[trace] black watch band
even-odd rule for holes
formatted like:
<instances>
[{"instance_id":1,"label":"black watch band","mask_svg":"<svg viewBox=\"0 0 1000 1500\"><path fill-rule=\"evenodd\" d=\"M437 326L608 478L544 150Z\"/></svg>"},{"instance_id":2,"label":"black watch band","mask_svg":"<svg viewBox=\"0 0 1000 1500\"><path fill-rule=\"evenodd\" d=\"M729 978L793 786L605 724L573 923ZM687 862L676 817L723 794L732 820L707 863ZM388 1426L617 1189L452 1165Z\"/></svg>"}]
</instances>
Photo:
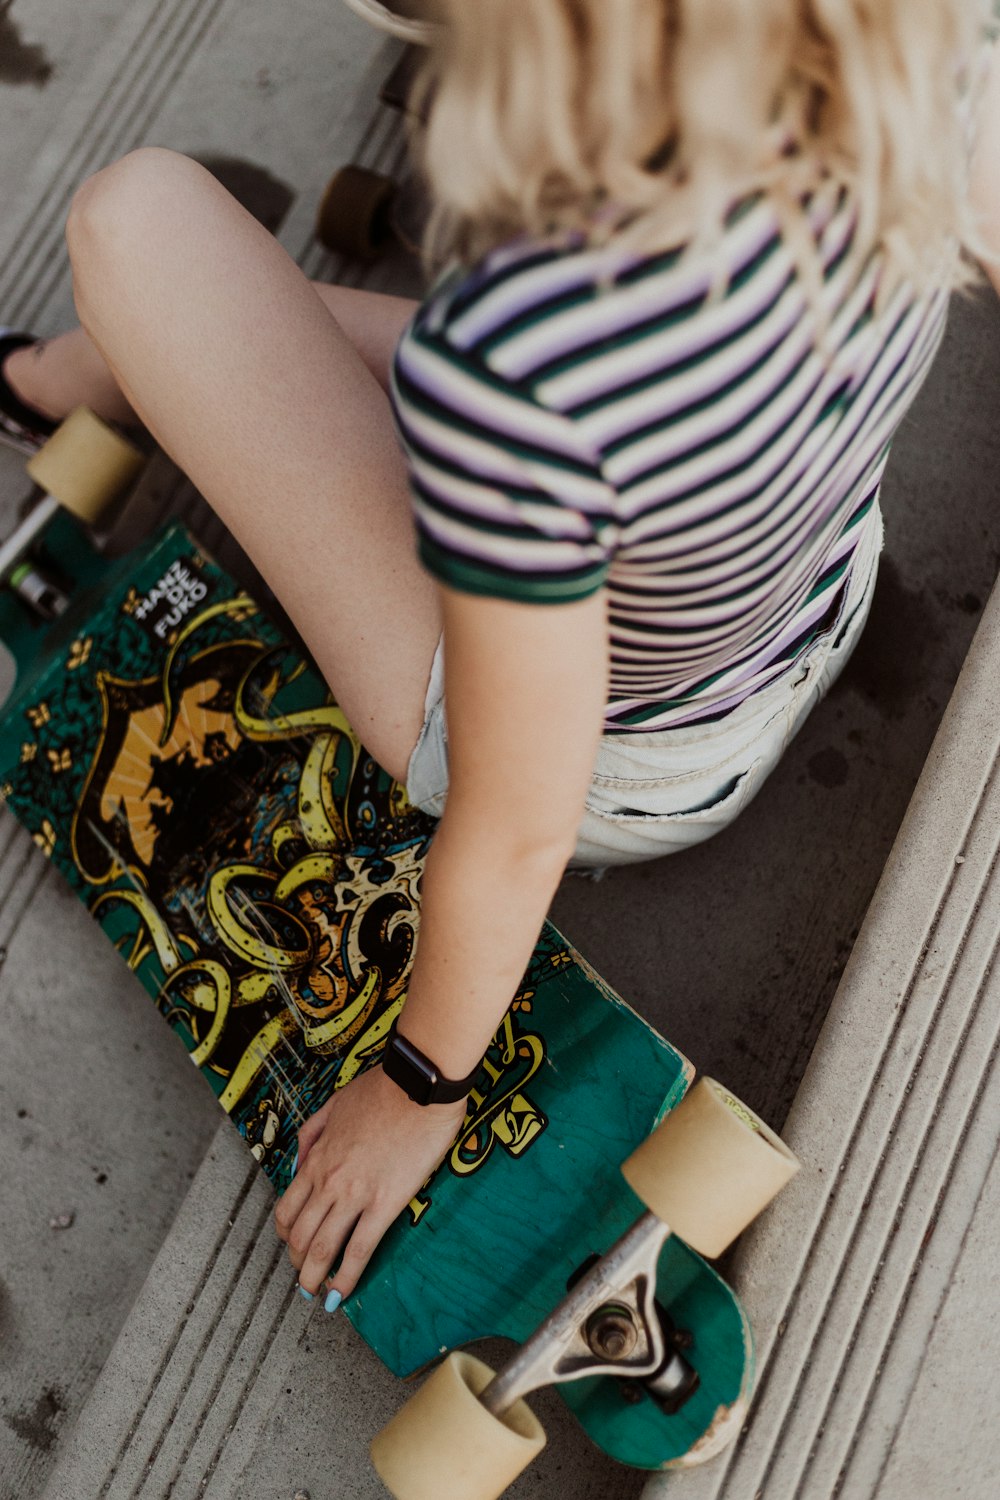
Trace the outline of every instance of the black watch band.
<instances>
[{"instance_id":1,"label":"black watch band","mask_svg":"<svg viewBox=\"0 0 1000 1500\"><path fill-rule=\"evenodd\" d=\"M382 1070L416 1103L423 1106L432 1104L456 1102L466 1096L480 1069L481 1063L463 1080L451 1080L443 1077L433 1062L413 1044L397 1034L395 1022L389 1035L382 1057Z\"/></svg>"}]
</instances>

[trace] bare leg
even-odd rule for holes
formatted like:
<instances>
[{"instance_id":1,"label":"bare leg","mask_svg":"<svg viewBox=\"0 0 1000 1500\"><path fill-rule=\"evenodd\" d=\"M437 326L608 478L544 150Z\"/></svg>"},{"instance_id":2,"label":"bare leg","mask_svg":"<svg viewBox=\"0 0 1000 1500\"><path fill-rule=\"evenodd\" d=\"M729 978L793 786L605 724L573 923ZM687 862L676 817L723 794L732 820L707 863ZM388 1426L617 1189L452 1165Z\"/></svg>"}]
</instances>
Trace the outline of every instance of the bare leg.
<instances>
[{"instance_id":1,"label":"bare leg","mask_svg":"<svg viewBox=\"0 0 1000 1500\"><path fill-rule=\"evenodd\" d=\"M107 365L84 332L77 329L49 340L42 340L30 347L17 350L4 362L4 375L17 396L28 405L52 420L60 421L77 405L86 404L106 420L126 424L135 423L136 417L122 395Z\"/></svg>"},{"instance_id":2,"label":"bare leg","mask_svg":"<svg viewBox=\"0 0 1000 1500\"><path fill-rule=\"evenodd\" d=\"M130 406L208 499L282 600L343 707L370 749L391 774L403 777L423 719L423 699L441 624L436 589L416 560L406 473L385 393L336 320L321 305L314 288L266 231L197 163L167 151L146 148L90 179L75 199L67 232L80 320Z\"/></svg>"},{"instance_id":3,"label":"bare leg","mask_svg":"<svg viewBox=\"0 0 1000 1500\"><path fill-rule=\"evenodd\" d=\"M124 397L106 361L83 329L77 328L16 351L4 362L3 373L19 399L49 418L60 422L76 405L86 405L105 420L132 426L140 420ZM387 391L391 359L399 336L418 304L410 299L314 281L313 288L334 317L382 388Z\"/></svg>"}]
</instances>

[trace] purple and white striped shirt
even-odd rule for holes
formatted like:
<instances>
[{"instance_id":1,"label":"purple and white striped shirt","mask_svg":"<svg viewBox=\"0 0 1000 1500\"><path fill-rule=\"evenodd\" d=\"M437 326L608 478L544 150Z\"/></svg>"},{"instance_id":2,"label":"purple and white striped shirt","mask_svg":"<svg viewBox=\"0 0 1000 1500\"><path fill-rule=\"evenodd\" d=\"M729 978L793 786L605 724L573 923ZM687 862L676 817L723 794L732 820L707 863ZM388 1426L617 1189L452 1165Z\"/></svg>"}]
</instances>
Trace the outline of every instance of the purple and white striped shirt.
<instances>
[{"instance_id":1,"label":"purple and white striped shirt","mask_svg":"<svg viewBox=\"0 0 1000 1500\"><path fill-rule=\"evenodd\" d=\"M392 402L410 468L420 554L434 575L459 590L553 605L608 591L611 668L606 732L657 730L723 714L788 669L832 617L848 574L863 519L875 503L891 439L930 366L946 317L946 291L919 299L902 287L875 317L880 258L859 267L850 253L855 219L844 193L809 207L824 276L818 295L808 296L771 204L760 196L730 214L720 245L710 254L682 248L643 258L614 247L588 248L579 237L515 242L491 253L471 271L453 269L439 281L401 338L393 369Z\"/></svg>"}]
</instances>

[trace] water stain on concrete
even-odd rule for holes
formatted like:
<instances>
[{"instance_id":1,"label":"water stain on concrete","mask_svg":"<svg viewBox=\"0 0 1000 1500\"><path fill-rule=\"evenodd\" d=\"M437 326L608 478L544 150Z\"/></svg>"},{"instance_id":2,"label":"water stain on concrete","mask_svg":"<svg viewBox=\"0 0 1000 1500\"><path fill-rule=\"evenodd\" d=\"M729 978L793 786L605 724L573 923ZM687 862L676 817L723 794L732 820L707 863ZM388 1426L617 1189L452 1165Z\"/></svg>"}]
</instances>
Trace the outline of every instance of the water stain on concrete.
<instances>
[{"instance_id":1,"label":"water stain on concrete","mask_svg":"<svg viewBox=\"0 0 1000 1500\"><path fill-rule=\"evenodd\" d=\"M877 704L882 713L893 719L901 718L927 690L927 656L941 633L937 608L929 594L907 588L892 558L883 557L869 619L854 652L834 690L853 687Z\"/></svg>"},{"instance_id":2,"label":"water stain on concrete","mask_svg":"<svg viewBox=\"0 0 1000 1500\"><path fill-rule=\"evenodd\" d=\"M937 591L936 596L940 604L945 608L951 611L957 611L972 616L980 614L983 608L983 602L979 595L970 592L960 595L950 594L944 591Z\"/></svg>"},{"instance_id":3,"label":"water stain on concrete","mask_svg":"<svg viewBox=\"0 0 1000 1500\"><path fill-rule=\"evenodd\" d=\"M16 1434L32 1447L41 1452L48 1452L53 1448L58 1436L59 1419L66 1408L64 1393L57 1386L46 1386L32 1406L23 1408L19 1412L4 1415L4 1421Z\"/></svg>"},{"instance_id":4,"label":"water stain on concrete","mask_svg":"<svg viewBox=\"0 0 1000 1500\"><path fill-rule=\"evenodd\" d=\"M828 747L812 755L807 764L807 769L813 780L825 788L830 789L844 785L849 777L849 763L841 752L832 747Z\"/></svg>"},{"instance_id":5,"label":"water stain on concrete","mask_svg":"<svg viewBox=\"0 0 1000 1500\"><path fill-rule=\"evenodd\" d=\"M24 42L21 38L19 28L10 15L12 0L0 4L0 83L14 85L30 84L42 88L53 75L54 67L41 46Z\"/></svg>"},{"instance_id":6,"label":"water stain on concrete","mask_svg":"<svg viewBox=\"0 0 1000 1500\"><path fill-rule=\"evenodd\" d=\"M197 158L248 211L273 235L278 232L295 198L294 190L259 165L241 158L200 154Z\"/></svg>"}]
</instances>

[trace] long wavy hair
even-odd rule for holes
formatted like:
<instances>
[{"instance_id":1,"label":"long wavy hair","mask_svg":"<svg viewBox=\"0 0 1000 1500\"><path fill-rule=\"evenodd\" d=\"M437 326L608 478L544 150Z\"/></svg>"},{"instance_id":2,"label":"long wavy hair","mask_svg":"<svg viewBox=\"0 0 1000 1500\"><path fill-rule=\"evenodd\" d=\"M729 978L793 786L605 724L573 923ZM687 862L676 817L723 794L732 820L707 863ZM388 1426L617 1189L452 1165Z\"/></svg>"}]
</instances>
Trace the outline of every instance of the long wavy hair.
<instances>
[{"instance_id":1,"label":"long wavy hair","mask_svg":"<svg viewBox=\"0 0 1000 1500\"><path fill-rule=\"evenodd\" d=\"M984 9L981 0L432 0L437 29L416 82L414 103L427 122L414 141L434 204L424 240L424 263L430 275L455 262L469 265L509 238L577 231L591 244L620 239L629 249L651 253L684 243L711 246L732 206L757 191L769 194L807 273L815 250L803 206L820 183L844 186L856 203L855 255L884 250L883 293L907 279L918 287L968 281L974 273L957 251L976 242L964 195L968 146L958 101L967 90Z\"/></svg>"}]
</instances>

